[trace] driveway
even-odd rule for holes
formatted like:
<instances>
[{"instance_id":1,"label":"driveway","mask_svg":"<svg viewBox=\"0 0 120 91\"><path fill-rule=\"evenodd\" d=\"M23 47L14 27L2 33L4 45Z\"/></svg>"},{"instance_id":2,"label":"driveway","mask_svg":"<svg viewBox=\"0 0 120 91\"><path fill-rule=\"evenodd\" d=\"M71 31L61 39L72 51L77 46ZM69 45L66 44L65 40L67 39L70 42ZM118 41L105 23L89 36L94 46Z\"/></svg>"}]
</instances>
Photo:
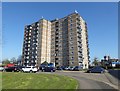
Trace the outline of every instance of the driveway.
<instances>
[{"instance_id":1,"label":"driveway","mask_svg":"<svg viewBox=\"0 0 120 91\"><path fill-rule=\"evenodd\" d=\"M80 89L109 89L113 90L114 89L118 89L118 86L115 85L111 83L108 79L104 74L94 73L85 73L82 71L57 71L52 73L48 72L44 72L44 73L51 74L55 74L68 76L74 78L78 80L80 85L79 84Z\"/></svg>"}]
</instances>

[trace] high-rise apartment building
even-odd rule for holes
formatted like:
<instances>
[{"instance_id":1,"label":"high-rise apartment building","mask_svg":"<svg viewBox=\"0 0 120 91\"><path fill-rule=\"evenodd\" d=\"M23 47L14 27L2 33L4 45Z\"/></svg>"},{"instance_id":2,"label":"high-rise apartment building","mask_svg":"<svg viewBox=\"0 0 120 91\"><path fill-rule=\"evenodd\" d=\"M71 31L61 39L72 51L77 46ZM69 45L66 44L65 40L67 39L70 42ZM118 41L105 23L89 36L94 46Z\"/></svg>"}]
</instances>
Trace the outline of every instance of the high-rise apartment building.
<instances>
[{"instance_id":1,"label":"high-rise apartment building","mask_svg":"<svg viewBox=\"0 0 120 91\"><path fill-rule=\"evenodd\" d=\"M56 67L57 66L83 66L83 69L88 68L89 64L89 54L88 41L87 24L77 12L75 12L63 18L50 21L43 19L39 20L39 21L25 27L24 39L23 48L23 59L22 64L26 66L31 65L35 66L39 65L38 66L45 61L49 62L50 63L54 63Z\"/></svg>"}]
</instances>

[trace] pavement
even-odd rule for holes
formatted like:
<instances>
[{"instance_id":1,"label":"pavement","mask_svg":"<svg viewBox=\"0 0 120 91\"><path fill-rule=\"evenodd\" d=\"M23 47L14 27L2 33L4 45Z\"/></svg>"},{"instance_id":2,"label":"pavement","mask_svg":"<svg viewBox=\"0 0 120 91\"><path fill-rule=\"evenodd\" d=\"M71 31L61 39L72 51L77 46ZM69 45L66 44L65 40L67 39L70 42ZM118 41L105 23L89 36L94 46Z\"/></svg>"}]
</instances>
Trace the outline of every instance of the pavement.
<instances>
[{"instance_id":1,"label":"pavement","mask_svg":"<svg viewBox=\"0 0 120 91\"><path fill-rule=\"evenodd\" d=\"M50 73L52 72L45 72L43 73L50 74L55 74L67 76L77 79L79 83L79 88L82 89L99 89L103 90L108 89L114 90L117 89L118 91L118 85L111 83L111 81L107 78L110 78L106 74L94 73L86 73L83 71L58 71L54 72Z\"/></svg>"},{"instance_id":2,"label":"pavement","mask_svg":"<svg viewBox=\"0 0 120 91\"><path fill-rule=\"evenodd\" d=\"M111 83L115 85L119 85L119 79L118 79L110 74L108 73L106 73L104 74Z\"/></svg>"}]
</instances>

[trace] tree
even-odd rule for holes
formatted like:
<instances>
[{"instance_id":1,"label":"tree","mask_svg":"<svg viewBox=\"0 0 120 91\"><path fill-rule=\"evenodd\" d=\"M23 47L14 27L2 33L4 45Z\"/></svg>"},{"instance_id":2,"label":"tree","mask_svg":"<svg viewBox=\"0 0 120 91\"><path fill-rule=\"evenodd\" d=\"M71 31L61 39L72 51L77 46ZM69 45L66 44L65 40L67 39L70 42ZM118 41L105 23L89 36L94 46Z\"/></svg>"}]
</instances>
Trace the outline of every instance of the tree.
<instances>
[{"instance_id":1,"label":"tree","mask_svg":"<svg viewBox=\"0 0 120 91\"><path fill-rule=\"evenodd\" d=\"M96 56L93 60L93 64L96 66L98 66L99 62L98 58Z\"/></svg>"},{"instance_id":2,"label":"tree","mask_svg":"<svg viewBox=\"0 0 120 91\"><path fill-rule=\"evenodd\" d=\"M5 65L10 63L10 60L6 59L5 58L2 62L2 64L6 64Z\"/></svg>"},{"instance_id":3,"label":"tree","mask_svg":"<svg viewBox=\"0 0 120 91\"><path fill-rule=\"evenodd\" d=\"M15 57L11 58L11 61L9 61L15 64L17 64L17 61Z\"/></svg>"},{"instance_id":4,"label":"tree","mask_svg":"<svg viewBox=\"0 0 120 91\"><path fill-rule=\"evenodd\" d=\"M20 65L22 61L22 55L19 55L17 59L17 64Z\"/></svg>"}]
</instances>

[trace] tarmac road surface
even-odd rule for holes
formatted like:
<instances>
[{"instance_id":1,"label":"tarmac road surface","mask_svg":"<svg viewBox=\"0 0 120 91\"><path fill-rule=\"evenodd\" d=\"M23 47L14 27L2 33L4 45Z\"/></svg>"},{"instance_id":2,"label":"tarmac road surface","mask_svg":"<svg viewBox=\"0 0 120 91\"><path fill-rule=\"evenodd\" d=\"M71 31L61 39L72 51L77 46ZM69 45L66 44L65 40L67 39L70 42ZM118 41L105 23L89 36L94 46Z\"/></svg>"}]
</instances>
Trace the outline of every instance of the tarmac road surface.
<instances>
[{"instance_id":1,"label":"tarmac road surface","mask_svg":"<svg viewBox=\"0 0 120 91\"><path fill-rule=\"evenodd\" d=\"M118 89L118 86L115 85L110 82L104 74L96 73L86 73L82 71L58 71L54 72L50 73L52 72L45 72L43 73L50 74L55 74L68 76L76 79L79 81L79 88L82 89L102 89L100 91L107 89L111 89L111 91L116 90L114 89Z\"/></svg>"}]
</instances>

